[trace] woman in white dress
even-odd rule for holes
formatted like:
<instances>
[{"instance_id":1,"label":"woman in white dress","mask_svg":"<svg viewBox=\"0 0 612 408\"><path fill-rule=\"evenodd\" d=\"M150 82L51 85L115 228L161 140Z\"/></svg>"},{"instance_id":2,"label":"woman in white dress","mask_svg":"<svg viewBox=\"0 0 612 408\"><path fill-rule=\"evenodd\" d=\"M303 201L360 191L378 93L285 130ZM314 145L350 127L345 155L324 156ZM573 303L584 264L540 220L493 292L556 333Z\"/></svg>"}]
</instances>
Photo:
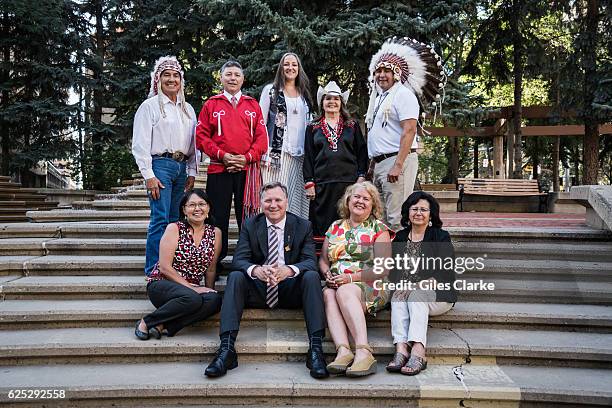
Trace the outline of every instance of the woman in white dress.
<instances>
[{"instance_id":1,"label":"woman in white dress","mask_svg":"<svg viewBox=\"0 0 612 408\"><path fill-rule=\"evenodd\" d=\"M282 57L273 83L267 85L263 88L259 102L262 110L263 117L266 118L269 141L269 150L262 160L262 175L263 183L278 181L286 185L289 193L288 211L307 219L309 214L309 201L306 197L302 172L304 156L304 136L307 123L311 120L312 99L309 90L309 81L303 69L299 58L295 53L287 52Z\"/></svg>"}]
</instances>

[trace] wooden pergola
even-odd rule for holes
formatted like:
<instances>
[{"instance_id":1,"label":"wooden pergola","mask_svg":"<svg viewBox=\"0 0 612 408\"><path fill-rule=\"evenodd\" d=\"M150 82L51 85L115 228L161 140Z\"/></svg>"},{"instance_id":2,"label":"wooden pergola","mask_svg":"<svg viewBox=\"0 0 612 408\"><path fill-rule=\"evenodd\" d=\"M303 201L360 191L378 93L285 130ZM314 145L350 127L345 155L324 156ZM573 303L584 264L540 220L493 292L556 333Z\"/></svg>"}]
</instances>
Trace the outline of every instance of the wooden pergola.
<instances>
[{"instance_id":1,"label":"wooden pergola","mask_svg":"<svg viewBox=\"0 0 612 408\"><path fill-rule=\"evenodd\" d=\"M451 137L493 138L493 170L494 178L501 179L506 178L505 170L506 166L504 158L504 143L513 135L512 122L513 107L504 107L489 115L489 118L497 118L496 123L492 126L479 127L464 129L453 127L424 127L430 136ZM522 126L521 131L523 137L540 137L585 136L585 125L539 125L537 126ZM522 108L522 118L527 119L550 119L562 117L566 118L575 116L574 112L564 112L559 116L555 116L552 107L546 106L531 106ZM599 135L612 133L612 124L604 124L599 126Z\"/></svg>"}]
</instances>

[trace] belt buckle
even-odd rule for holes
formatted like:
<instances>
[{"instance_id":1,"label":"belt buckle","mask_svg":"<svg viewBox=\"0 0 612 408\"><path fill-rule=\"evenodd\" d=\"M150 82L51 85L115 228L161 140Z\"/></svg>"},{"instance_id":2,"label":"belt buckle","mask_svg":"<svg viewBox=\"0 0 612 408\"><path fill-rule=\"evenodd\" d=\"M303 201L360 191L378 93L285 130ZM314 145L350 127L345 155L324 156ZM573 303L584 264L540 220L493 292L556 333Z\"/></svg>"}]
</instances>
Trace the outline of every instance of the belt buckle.
<instances>
[{"instance_id":1,"label":"belt buckle","mask_svg":"<svg viewBox=\"0 0 612 408\"><path fill-rule=\"evenodd\" d=\"M178 151L172 153L172 159L176 161L182 162L183 161L185 157L184 153Z\"/></svg>"}]
</instances>

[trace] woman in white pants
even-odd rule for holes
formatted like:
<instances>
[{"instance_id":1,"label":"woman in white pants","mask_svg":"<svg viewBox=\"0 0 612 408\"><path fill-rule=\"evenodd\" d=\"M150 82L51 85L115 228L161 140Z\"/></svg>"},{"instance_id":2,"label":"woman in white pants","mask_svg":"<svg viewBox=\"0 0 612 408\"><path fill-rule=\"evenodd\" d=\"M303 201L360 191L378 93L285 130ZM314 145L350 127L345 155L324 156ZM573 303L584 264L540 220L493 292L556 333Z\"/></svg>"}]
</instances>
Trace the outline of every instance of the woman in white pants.
<instances>
[{"instance_id":1,"label":"woman in white pants","mask_svg":"<svg viewBox=\"0 0 612 408\"><path fill-rule=\"evenodd\" d=\"M419 190L411 194L402 206L402 224L405 228L397 233L394 242L394 251L406 252L413 259L421 258L421 263L416 270L403 270L394 278L412 282L413 290L396 291L392 298L392 334L396 352L386 368L391 372L400 372L406 375L416 375L427 367L426 353L428 318L448 312L457 300L457 294L453 287L454 277L453 263L443 261L449 258L454 259L454 251L448 232L442 229L442 222L439 215L439 204L433 196Z\"/></svg>"}]
</instances>

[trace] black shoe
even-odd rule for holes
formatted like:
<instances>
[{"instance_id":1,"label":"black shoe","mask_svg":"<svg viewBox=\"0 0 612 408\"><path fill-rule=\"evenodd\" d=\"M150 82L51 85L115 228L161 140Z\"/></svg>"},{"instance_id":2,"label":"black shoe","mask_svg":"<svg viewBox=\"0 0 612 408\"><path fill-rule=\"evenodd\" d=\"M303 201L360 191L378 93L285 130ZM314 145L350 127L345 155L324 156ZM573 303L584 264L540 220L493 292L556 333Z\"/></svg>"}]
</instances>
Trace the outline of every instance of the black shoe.
<instances>
[{"instance_id":1,"label":"black shoe","mask_svg":"<svg viewBox=\"0 0 612 408\"><path fill-rule=\"evenodd\" d=\"M314 349L309 349L307 354L307 358L306 365L310 372L311 377L319 379L326 378L330 375L326 367L327 365L322 350L316 348Z\"/></svg>"},{"instance_id":2,"label":"black shoe","mask_svg":"<svg viewBox=\"0 0 612 408\"><path fill-rule=\"evenodd\" d=\"M144 332L139 329L139 327L141 320L140 320L136 323L135 332L135 336L141 340L148 340L149 338L149 334L148 332Z\"/></svg>"},{"instance_id":3,"label":"black shoe","mask_svg":"<svg viewBox=\"0 0 612 408\"><path fill-rule=\"evenodd\" d=\"M237 358L237 354L235 351L227 349L220 349L216 353L215 357L205 370L205 375L209 377L220 377L226 374L227 370L235 369L238 365Z\"/></svg>"}]
</instances>

